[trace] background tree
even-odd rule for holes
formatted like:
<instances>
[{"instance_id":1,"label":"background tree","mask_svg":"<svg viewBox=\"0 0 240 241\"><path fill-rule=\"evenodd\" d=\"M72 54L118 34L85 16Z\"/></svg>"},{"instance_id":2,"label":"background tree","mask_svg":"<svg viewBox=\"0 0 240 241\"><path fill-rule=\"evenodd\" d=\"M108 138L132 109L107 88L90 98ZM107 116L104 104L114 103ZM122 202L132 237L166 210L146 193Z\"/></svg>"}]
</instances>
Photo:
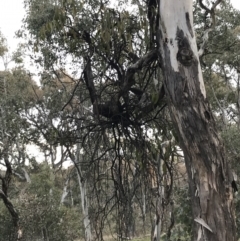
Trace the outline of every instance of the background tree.
<instances>
[{"instance_id":1,"label":"background tree","mask_svg":"<svg viewBox=\"0 0 240 241\"><path fill-rule=\"evenodd\" d=\"M0 73L1 99L0 98L1 114L0 120L1 122L1 129L0 133L1 137L1 159L0 163L3 170L2 171L0 176L1 182L1 194L0 196L13 219L13 223L18 233L18 237L22 233L21 228L19 213L14 206L10 198L9 190L13 177L15 176L21 180L29 183L31 181L27 172L26 165L30 158L26 152L26 145L29 144L29 140L27 136L30 131L30 127L26 119L22 115L22 113L28 110L32 105L34 101L34 96L33 89L37 87L34 82L31 80L23 69L14 69L11 71L5 71Z\"/></svg>"}]
</instances>

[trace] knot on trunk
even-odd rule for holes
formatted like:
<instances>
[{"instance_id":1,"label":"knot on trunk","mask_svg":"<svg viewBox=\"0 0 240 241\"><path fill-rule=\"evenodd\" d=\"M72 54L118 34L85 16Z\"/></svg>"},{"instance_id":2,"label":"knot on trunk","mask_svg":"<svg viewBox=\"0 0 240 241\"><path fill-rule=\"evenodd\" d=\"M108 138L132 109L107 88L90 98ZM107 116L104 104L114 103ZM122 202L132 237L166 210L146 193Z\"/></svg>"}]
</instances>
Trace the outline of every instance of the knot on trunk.
<instances>
[{"instance_id":1,"label":"knot on trunk","mask_svg":"<svg viewBox=\"0 0 240 241\"><path fill-rule=\"evenodd\" d=\"M193 61L193 53L191 49L184 47L180 49L179 50L177 54L177 60L182 64L185 66L191 66L191 65Z\"/></svg>"},{"instance_id":2,"label":"knot on trunk","mask_svg":"<svg viewBox=\"0 0 240 241\"><path fill-rule=\"evenodd\" d=\"M182 30L178 28L177 31L177 38L176 38L178 42L178 50L179 48L177 55L177 59L182 65L187 66L191 66L193 62L193 51L191 49L188 38L185 36L183 30Z\"/></svg>"}]
</instances>

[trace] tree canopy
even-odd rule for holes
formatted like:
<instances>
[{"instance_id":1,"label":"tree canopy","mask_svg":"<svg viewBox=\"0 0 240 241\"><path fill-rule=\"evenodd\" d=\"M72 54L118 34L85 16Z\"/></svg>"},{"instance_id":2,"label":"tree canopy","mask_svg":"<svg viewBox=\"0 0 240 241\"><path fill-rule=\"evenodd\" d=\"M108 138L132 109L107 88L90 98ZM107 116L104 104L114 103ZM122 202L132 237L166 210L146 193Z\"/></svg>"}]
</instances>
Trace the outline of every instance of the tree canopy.
<instances>
[{"instance_id":1,"label":"tree canopy","mask_svg":"<svg viewBox=\"0 0 240 241\"><path fill-rule=\"evenodd\" d=\"M202 194L204 185L213 190L218 209L219 187L225 190L221 184L222 178L227 184L229 165L235 170L231 177L239 173L239 97L239 38L240 12L233 8L229 1L215 1L211 3L200 0L193 3L194 30L191 25L191 15L185 14L189 35L178 29L176 38L162 37L167 33L163 6L170 9L172 4L155 0L137 0L112 2L108 0L25 0L26 15L23 21L23 28L17 35L25 38L33 64L41 68L40 85L36 84L22 64L23 53L21 48L8 59L16 62L16 67L9 70L6 60L5 70L0 72L0 105L1 137L0 164L5 167L0 172L2 187L0 194L2 200L0 234L7 240L15 240L21 230L24 240L40 239L47 240L117 240L132 239L139 236L150 235L153 240L197 240L196 231L198 227L209 237L214 233L213 210L207 210L206 218L194 203ZM196 85L187 82L188 72L197 86L198 74L202 71L208 102L200 91L193 95ZM29 144L39 149L43 155L41 164L27 151ZM4 61L8 49L5 37L0 34L0 55ZM236 181L233 177L231 195L235 197L237 211L239 206ZM172 58L171 52L177 45L178 51L176 55L177 67L167 58ZM194 131L190 140L181 134L182 129L186 135ZM225 143L226 155L220 139L220 134ZM196 53L191 42L196 37ZM213 133L206 139L205 130ZM200 164L196 161L200 156L204 157ZM195 64L202 66L196 71ZM190 113L190 118L181 117ZM214 153L215 144L219 153ZM202 144L195 144L198 138ZM191 149L196 151L189 156ZM180 3L185 6L187 0ZM223 161L218 163L220 155ZM199 210L200 216L194 216ZM14 226L9 226L13 219ZM181 115L175 114L182 110ZM182 127L177 126L178 120ZM200 204L205 207L200 198Z\"/></svg>"}]
</instances>

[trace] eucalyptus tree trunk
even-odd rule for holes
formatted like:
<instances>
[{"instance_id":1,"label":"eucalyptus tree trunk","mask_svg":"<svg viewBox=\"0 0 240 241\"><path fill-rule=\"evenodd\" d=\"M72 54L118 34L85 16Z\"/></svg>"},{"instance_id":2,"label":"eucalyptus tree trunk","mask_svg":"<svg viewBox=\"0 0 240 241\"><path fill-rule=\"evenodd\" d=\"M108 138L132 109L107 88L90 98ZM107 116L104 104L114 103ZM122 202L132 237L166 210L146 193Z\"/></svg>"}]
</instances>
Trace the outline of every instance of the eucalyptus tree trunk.
<instances>
[{"instance_id":1,"label":"eucalyptus tree trunk","mask_svg":"<svg viewBox=\"0 0 240 241\"><path fill-rule=\"evenodd\" d=\"M87 185L86 181L82 181L80 176L78 171L77 174L80 189L81 199L82 209L83 215L83 219L85 231L85 239L86 241L90 241L92 240L91 227L88 210L89 206L88 207L87 190Z\"/></svg>"},{"instance_id":2,"label":"eucalyptus tree trunk","mask_svg":"<svg viewBox=\"0 0 240 241\"><path fill-rule=\"evenodd\" d=\"M164 187L163 182L164 184L163 166L164 163L162 159L159 156L158 165L158 183L157 187L158 191L157 196L156 205L155 224L153 236L152 240L155 241L160 241L161 234L162 230L163 217L164 209L163 201L165 197L164 196Z\"/></svg>"},{"instance_id":3,"label":"eucalyptus tree trunk","mask_svg":"<svg viewBox=\"0 0 240 241\"><path fill-rule=\"evenodd\" d=\"M84 179L82 175L81 164L82 166L81 159L80 149L80 145L78 142L77 147L76 153L77 161L78 163L75 162L75 165L77 169L77 174L80 191L81 200L82 208L83 218L85 233L85 240L88 241L92 241L91 225L89 217L89 207L87 195L87 180Z\"/></svg>"},{"instance_id":4,"label":"eucalyptus tree trunk","mask_svg":"<svg viewBox=\"0 0 240 241\"><path fill-rule=\"evenodd\" d=\"M76 148L76 152L75 155L70 152L72 151L68 150L68 152L69 156L72 162L73 162L76 169L76 170L78 181L80 192L81 202L83 218L83 221L85 233L85 241L92 241L91 224L89 216L89 206L87 194L87 182L86 177L83 177L82 163L81 148L80 144L78 143Z\"/></svg>"},{"instance_id":5,"label":"eucalyptus tree trunk","mask_svg":"<svg viewBox=\"0 0 240 241\"><path fill-rule=\"evenodd\" d=\"M164 74L164 87L167 98L172 119L178 133L180 144L185 156L185 161L188 173L189 183L192 201L194 233L193 241L236 241L236 231L233 207L233 197L231 183L231 175L225 155L223 144L217 133L215 122L207 101L201 68L199 62L198 52L193 27L192 0L159 0L159 26L157 32L157 41L159 48L159 53Z\"/></svg>"}]
</instances>

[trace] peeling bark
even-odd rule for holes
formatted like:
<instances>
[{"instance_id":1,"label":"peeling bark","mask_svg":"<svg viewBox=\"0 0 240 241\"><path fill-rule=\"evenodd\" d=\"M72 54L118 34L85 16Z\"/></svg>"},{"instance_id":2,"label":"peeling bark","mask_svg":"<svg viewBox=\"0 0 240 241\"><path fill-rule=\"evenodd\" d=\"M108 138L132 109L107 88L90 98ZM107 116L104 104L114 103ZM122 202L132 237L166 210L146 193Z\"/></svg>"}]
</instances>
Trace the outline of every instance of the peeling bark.
<instances>
[{"instance_id":1,"label":"peeling bark","mask_svg":"<svg viewBox=\"0 0 240 241\"><path fill-rule=\"evenodd\" d=\"M161 0L159 3L159 10L160 16L158 34L158 45L165 78L164 85L172 120L175 125L179 135L180 145L184 153L186 166L188 172L190 189L191 193L194 224L194 240L202 241L206 240L211 241L236 241L236 230L234 217L231 182L231 174L225 154L224 146L218 135L214 119L206 98L205 90L193 28L192 4L192 0Z\"/></svg>"}]
</instances>

